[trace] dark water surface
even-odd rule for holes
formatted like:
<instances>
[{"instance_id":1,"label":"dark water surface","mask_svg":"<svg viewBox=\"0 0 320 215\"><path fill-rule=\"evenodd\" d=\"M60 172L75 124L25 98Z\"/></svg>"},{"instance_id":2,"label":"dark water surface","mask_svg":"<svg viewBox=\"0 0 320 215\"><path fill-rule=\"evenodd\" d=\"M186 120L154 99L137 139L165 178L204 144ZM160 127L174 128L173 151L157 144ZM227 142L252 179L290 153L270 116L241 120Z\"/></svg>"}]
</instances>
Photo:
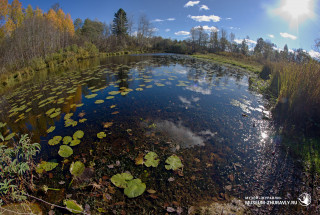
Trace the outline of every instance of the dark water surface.
<instances>
[{"instance_id":1,"label":"dark water surface","mask_svg":"<svg viewBox=\"0 0 320 215\"><path fill-rule=\"evenodd\" d=\"M299 193L299 169L285 148L281 147L281 137L277 135L268 119L270 115L265 107L267 103L262 96L249 90L248 81L249 74L243 71L179 55L139 55L97 59L85 66L67 72L56 72L23 85L1 98L0 121L7 122L7 129L18 134L30 133L34 141L41 143L42 149L37 161L54 161L59 163L58 167L50 172L42 174L38 181L39 186L44 185L61 190L44 192L39 191L38 195L47 201L62 205L62 200L68 198L73 199L84 206L89 204L91 212L139 214L164 214L169 206L186 214L191 206L205 205L215 201L221 202L228 201L235 197L244 201L247 197L262 196L280 197L284 200L297 200ZM110 182L111 175L128 171L135 177L146 183L147 189L156 190L154 194L145 193L141 196L131 200L124 195L122 189L114 187ZM48 141L55 136L72 136L76 130L81 130L85 133L79 145L72 146L73 155L65 159L59 156L58 151L63 141L56 145L49 145ZM264 205L251 207L252 213L290 213L303 210L300 206L269 206ZM156 152L160 158L160 164L157 168L135 165L135 158L151 151ZM86 174L68 186L73 176L68 172L71 161L84 161L86 168ZM164 167L166 158L173 154L179 155L184 166L181 172L168 171ZM96 136L100 132L105 132L107 137L100 139ZM48 128L55 126L54 130L48 133ZM66 114L70 114L68 122ZM94 93L95 97L89 98Z\"/></svg>"}]
</instances>

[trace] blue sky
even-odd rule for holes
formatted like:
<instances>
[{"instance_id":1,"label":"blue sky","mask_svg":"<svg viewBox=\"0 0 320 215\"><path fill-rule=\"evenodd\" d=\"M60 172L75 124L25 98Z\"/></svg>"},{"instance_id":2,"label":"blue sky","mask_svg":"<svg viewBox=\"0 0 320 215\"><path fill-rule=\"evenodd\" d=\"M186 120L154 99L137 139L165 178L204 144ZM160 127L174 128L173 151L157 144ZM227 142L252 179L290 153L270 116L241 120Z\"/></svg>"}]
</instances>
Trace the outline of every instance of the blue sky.
<instances>
[{"instance_id":1,"label":"blue sky","mask_svg":"<svg viewBox=\"0 0 320 215\"><path fill-rule=\"evenodd\" d=\"M21 0L24 8L30 3L34 8L38 6L46 12L57 1L66 13L70 13L73 19L80 18L84 20L86 18L97 19L103 22L110 23L113 19L114 14L119 8L123 8L127 12L128 16L133 16L135 23L141 14L145 14L152 23L153 27L157 29L156 35L180 40L187 38L187 34L193 26L207 26L206 29L223 28L229 33L231 32L235 33L237 39L244 39L247 35L254 41L261 37L274 43L281 49L287 43L290 49L302 48L310 52L316 38L320 38L320 21L318 12L320 12L320 0L219 0L200 0L198 1L178 0L78 0ZM305 1L310 3L306 6L299 3Z\"/></svg>"}]
</instances>

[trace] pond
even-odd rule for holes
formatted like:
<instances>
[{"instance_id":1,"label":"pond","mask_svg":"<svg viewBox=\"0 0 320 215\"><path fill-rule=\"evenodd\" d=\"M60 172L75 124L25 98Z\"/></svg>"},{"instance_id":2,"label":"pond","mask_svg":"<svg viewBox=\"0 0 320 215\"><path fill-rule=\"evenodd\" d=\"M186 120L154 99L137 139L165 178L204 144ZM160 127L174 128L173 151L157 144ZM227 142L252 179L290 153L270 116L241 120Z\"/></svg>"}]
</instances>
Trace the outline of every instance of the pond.
<instances>
[{"instance_id":1,"label":"pond","mask_svg":"<svg viewBox=\"0 0 320 215\"><path fill-rule=\"evenodd\" d=\"M272 126L268 104L262 96L250 90L248 83L249 73L245 71L204 61L181 55L162 54L136 55L91 60L86 66L79 66L68 72L58 71L38 77L12 90L1 98L0 121L7 123L6 127L7 133L32 134L32 141L41 143L41 152L36 159L38 163L46 161L58 163L53 170L40 173L36 183L39 188L44 185L56 189L45 192L38 189L37 197L61 206L64 199L72 199L92 213L139 214L163 214L169 211L184 214L193 210L215 210L208 207L215 202L221 203L239 199L243 201L255 196L268 196L279 197L283 200L296 200L299 193L297 186L301 180L299 174L293 170L299 168L286 149L281 146L281 138ZM146 185L146 190L140 195L134 198L128 198L123 189L118 187L110 180L114 175L127 172ZM250 206L253 212L289 213L290 210L303 210L297 205L289 208L277 205ZM80 160L85 166L84 173L76 177L69 172L70 164ZM156 152L158 165L147 167L148 158L145 156L150 152ZM178 159L174 162L183 164L175 170L166 168L170 156ZM67 211L54 208L56 215ZM51 206L43 205L44 209L49 211ZM239 207L248 207L240 203Z\"/></svg>"}]
</instances>

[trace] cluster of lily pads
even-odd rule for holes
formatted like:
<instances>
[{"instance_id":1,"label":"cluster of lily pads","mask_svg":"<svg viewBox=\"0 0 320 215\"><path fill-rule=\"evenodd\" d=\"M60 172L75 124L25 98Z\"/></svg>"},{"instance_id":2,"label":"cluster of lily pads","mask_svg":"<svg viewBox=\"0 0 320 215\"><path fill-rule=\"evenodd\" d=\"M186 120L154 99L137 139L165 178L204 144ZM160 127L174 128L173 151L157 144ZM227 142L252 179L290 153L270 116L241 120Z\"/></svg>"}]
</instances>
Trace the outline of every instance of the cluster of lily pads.
<instances>
[{"instance_id":1,"label":"cluster of lily pads","mask_svg":"<svg viewBox=\"0 0 320 215\"><path fill-rule=\"evenodd\" d=\"M49 145L56 145L60 143L61 141L62 140L64 145L61 145L59 150L58 153L60 156L65 158L71 156L73 153L73 151L71 147L70 146L76 146L77 145L81 143L80 139L84 136L84 132L80 130L77 130L73 135L73 137L69 136L64 136L63 140L61 136L55 136L51 139L48 142ZM70 145L69 147L68 145L70 142Z\"/></svg>"},{"instance_id":2,"label":"cluster of lily pads","mask_svg":"<svg viewBox=\"0 0 320 215\"><path fill-rule=\"evenodd\" d=\"M124 188L124 194L130 198L134 198L139 196L143 194L146 189L146 184L141 181L141 179L134 179L132 175L128 172L124 172L124 173L117 174L112 176L111 181L114 185L120 188ZM147 167L156 167L160 164L160 160L155 152L149 152L143 157L144 156L140 156L136 159L136 163L137 165L141 165L143 164ZM180 158L176 155L172 155L166 159L165 164L166 162L165 168L168 170L177 170L183 167L183 165Z\"/></svg>"}]
</instances>

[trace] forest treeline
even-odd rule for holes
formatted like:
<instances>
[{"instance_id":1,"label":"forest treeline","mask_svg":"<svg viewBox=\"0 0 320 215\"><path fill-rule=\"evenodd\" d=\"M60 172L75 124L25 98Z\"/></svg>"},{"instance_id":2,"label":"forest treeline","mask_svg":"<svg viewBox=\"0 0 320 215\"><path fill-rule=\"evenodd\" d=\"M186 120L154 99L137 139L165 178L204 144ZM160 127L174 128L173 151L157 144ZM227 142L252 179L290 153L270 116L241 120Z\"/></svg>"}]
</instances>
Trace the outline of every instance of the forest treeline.
<instances>
[{"instance_id":1,"label":"forest treeline","mask_svg":"<svg viewBox=\"0 0 320 215\"><path fill-rule=\"evenodd\" d=\"M89 57L97 56L101 53L108 53L129 51L156 52L164 52L184 54L200 53L209 55L211 54L246 62L258 64L264 66L259 76L267 81L267 86L263 88L269 95L275 97L276 109L281 117L293 124L304 121L303 126L305 130L315 126L320 129L320 90L320 68L319 63L311 58L309 54L302 49L290 50L286 44L281 50L274 44L261 38L254 42L248 37L238 41L234 33L228 33L223 29L212 28L210 32L202 26L193 27L190 31L190 37L180 41L156 36L156 30L146 15L140 15L136 24L133 17L128 17L124 9L119 9L114 15L113 21L109 24L96 20L76 18L73 22L70 14L66 14L58 4L54 4L46 13L38 7L34 9L30 4L25 9L19 0L13 0L10 5L7 0L0 0L0 75L21 70L37 70L48 67L54 67L59 64L65 64ZM319 38L315 43L315 48L320 48Z\"/></svg>"}]
</instances>

